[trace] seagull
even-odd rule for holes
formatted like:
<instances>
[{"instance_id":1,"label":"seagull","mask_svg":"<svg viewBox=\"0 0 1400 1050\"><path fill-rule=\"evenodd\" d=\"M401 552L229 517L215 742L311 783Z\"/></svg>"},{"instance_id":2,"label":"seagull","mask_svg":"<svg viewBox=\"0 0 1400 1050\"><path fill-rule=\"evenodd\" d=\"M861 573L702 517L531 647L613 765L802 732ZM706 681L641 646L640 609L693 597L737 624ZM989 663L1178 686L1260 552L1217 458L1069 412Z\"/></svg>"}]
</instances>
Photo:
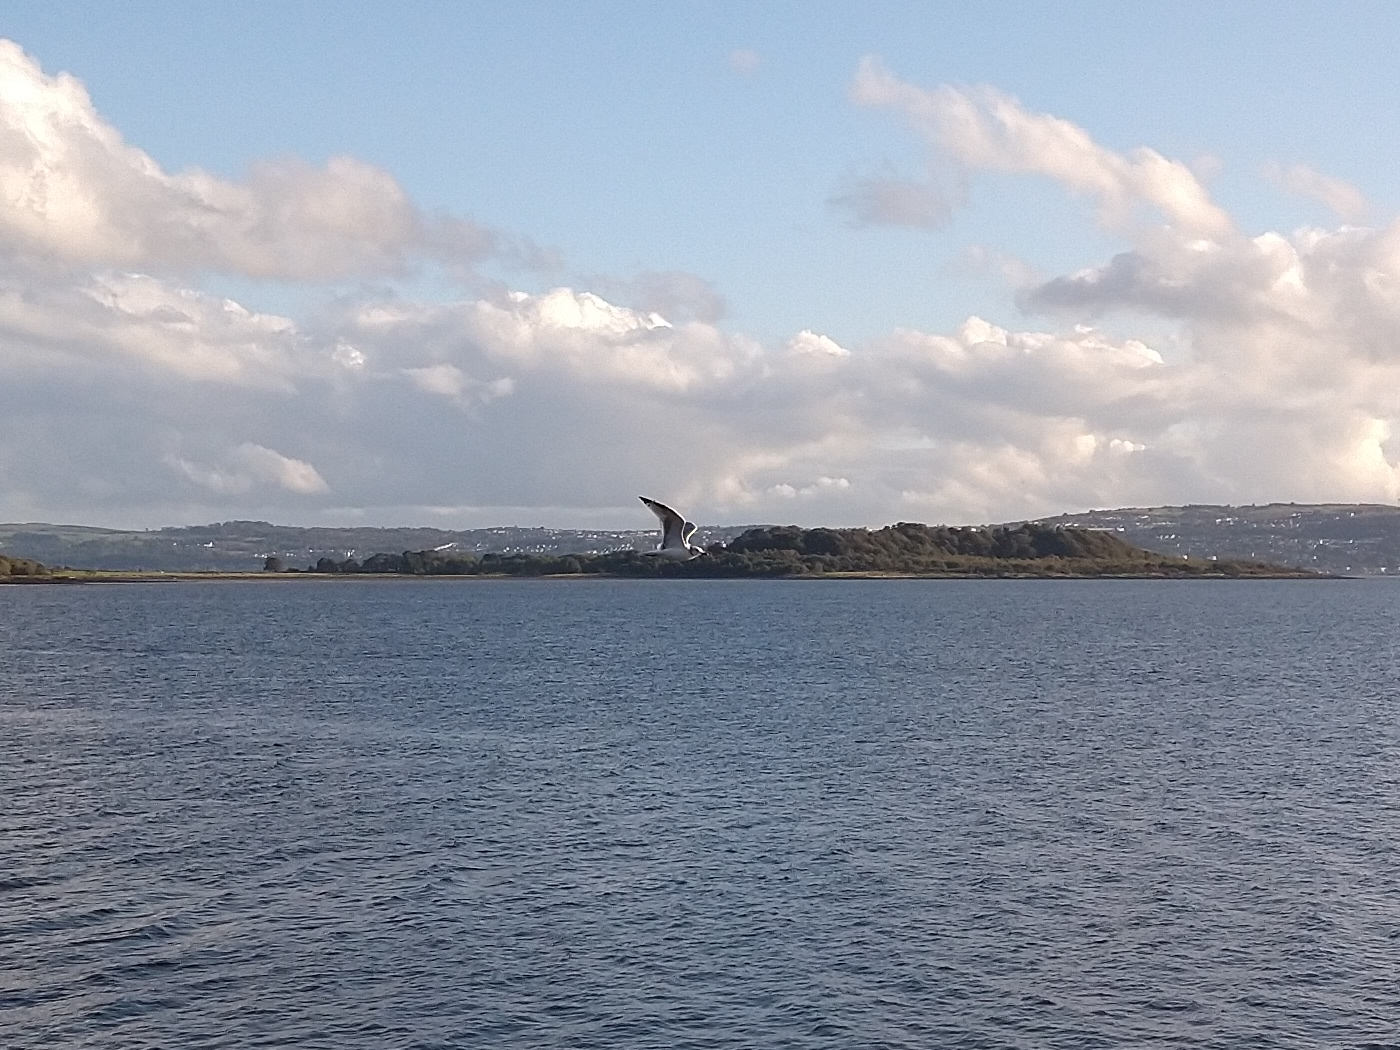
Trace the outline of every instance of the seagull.
<instances>
[{"instance_id":1,"label":"seagull","mask_svg":"<svg viewBox=\"0 0 1400 1050\"><path fill-rule=\"evenodd\" d=\"M655 551L645 552L649 555L676 561L688 561L705 553L704 549L689 542L697 527L694 523L688 522L677 512L664 504L639 495L640 500L658 517L662 528L662 541Z\"/></svg>"}]
</instances>

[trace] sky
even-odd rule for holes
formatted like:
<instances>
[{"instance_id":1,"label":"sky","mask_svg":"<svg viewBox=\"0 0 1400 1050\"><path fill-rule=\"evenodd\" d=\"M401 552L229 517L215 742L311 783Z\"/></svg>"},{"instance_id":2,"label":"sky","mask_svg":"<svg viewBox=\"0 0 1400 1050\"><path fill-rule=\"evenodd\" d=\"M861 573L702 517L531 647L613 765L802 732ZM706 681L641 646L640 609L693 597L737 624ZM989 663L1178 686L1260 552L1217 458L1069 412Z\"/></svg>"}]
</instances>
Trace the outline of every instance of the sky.
<instances>
[{"instance_id":1,"label":"sky","mask_svg":"<svg viewBox=\"0 0 1400 1050\"><path fill-rule=\"evenodd\" d=\"M0 519L146 528L249 518L304 525L649 527L643 493L708 524L986 523L1121 506L1288 501L1400 502L1400 191L1396 174L1400 6L1389 3L579 3L9 3L0 12Z\"/></svg>"}]
</instances>

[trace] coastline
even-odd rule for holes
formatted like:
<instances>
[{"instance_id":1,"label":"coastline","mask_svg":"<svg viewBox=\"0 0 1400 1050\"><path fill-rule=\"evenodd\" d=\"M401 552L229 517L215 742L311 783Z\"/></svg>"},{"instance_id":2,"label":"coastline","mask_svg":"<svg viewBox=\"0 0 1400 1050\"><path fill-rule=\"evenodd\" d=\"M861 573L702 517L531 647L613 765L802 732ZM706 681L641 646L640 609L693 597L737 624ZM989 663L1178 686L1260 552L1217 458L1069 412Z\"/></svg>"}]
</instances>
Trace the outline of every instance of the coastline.
<instances>
[{"instance_id":1,"label":"coastline","mask_svg":"<svg viewBox=\"0 0 1400 1050\"><path fill-rule=\"evenodd\" d=\"M1248 574L1144 572L1140 573L978 572L914 573L862 571L782 575L691 577L644 577L605 573L512 574L508 573L447 574L347 573L232 571L57 570L47 575L0 576L0 585L54 585L284 581L300 580L378 582L425 580L464 581L536 580L541 581L632 580L641 582L674 579L798 581L927 580L980 580L1101 581L1105 580L1210 581L1290 580L1302 582L1367 578L1305 571Z\"/></svg>"}]
</instances>

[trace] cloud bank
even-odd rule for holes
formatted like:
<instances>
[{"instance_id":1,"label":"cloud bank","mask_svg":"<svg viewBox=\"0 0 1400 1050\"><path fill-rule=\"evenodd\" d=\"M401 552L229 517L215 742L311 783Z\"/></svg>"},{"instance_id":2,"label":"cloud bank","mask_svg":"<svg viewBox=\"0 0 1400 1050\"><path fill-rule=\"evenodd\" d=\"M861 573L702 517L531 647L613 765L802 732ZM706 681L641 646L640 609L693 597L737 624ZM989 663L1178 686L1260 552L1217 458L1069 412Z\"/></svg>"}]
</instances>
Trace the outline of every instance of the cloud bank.
<instances>
[{"instance_id":1,"label":"cloud bank","mask_svg":"<svg viewBox=\"0 0 1400 1050\"><path fill-rule=\"evenodd\" d=\"M993 88L918 87L867 59L851 81L855 104L895 112L930 150L931 163L969 186L987 172L1043 178L1093 202L1096 221L1122 243L1116 255L1017 289L1030 323L972 316L950 333L900 328L855 347L812 329L769 344L722 325L723 300L704 280L676 273L428 302L400 290L393 278L418 267L476 267L512 239L461 218L427 213L387 173L344 157L315 168L294 160L268 161L235 182L196 171L167 173L102 119L75 78L48 75L15 44L0 46L0 519L151 525L256 517L286 522L627 524L638 491L676 502L701 521L796 521L815 524L1002 520L1090 507L1194 501L1399 500L1400 225L1243 232L1190 167L1145 148L1118 154L1069 121L1033 111ZM914 182L883 186L876 179L844 191L857 221L933 230L964 202ZM273 316L199 289L208 272L294 283L318 304L296 316ZM1357 191L1310 169L1279 166L1275 181L1325 201L1348 223L1367 212ZM315 295L330 282L353 276L375 281L373 293Z\"/></svg>"}]
</instances>

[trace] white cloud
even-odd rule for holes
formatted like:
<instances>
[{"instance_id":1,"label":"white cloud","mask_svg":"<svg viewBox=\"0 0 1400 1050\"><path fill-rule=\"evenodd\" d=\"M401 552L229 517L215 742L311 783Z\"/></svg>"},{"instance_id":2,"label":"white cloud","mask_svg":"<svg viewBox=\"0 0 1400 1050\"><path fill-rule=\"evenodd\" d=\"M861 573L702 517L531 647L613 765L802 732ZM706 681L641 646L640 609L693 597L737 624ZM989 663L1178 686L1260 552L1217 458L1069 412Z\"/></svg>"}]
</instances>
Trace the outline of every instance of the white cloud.
<instances>
[{"instance_id":1,"label":"white cloud","mask_svg":"<svg viewBox=\"0 0 1400 1050\"><path fill-rule=\"evenodd\" d=\"M425 259L468 266L502 249L493 233L464 220L423 214L388 173L349 157L334 157L321 169L294 159L262 162L238 183L195 170L167 174L144 151L130 145L99 116L81 82L65 74L49 76L17 44L0 39L0 200L0 235L9 249L53 264L137 269L170 273L211 270L264 278L305 281L398 272Z\"/></svg>"},{"instance_id":2,"label":"white cloud","mask_svg":"<svg viewBox=\"0 0 1400 1050\"><path fill-rule=\"evenodd\" d=\"M514 391L514 381L509 377L501 377L489 382L483 382L473 379L456 366L446 363L403 369L404 373L419 390L448 399L464 408L487 403L498 398L508 396Z\"/></svg>"},{"instance_id":3,"label":"white cloud","mask_svg":"<svg viewBox=\"0 0 1400 1050\"><path fill-rule=\"evenodd\" d=\"M1310 335L1243 322L1213 332L1201 319L1192 358L1168 360L1146 343L1082 325L1018 331L975 317L950 334L903 330L853 349L809 330L774 348L695 322L680 326L568 289L446 304L390 299L347 306L313 326L246 315L154 283L91 308L81 332L56 341L62 353L33 353L0 394L3 491L85 520L211 520L250 515L289 520L357 511L375 521L412 521L426 503L470 507L616 508L622 521L635 491L663 492L701 520L787 520L796 505L804 521L834 523L916 517L957 522L1005 519L1076 507L1186 499L1385 498L1396 491L1397 368L1341 338L1323 355ZM9 360L33 345L0 309L0 348ZM48 328L60 333L70 299L49 303ZM271 333L251 360L243 338L253 330ZM162 332L158 351L134 352L151 332ZM1377 247L1352 243L1350 252L1372 259ZM1342 250L1321 236L1310 253ZM153 479L152 460L169 469Z\"/></svg>"},{"instance_id":4,"label":"white cloud","mask_svg":"<svg viewBox=\"0 0 1400 1050\"><path fill-rule=\"evenodd\" d=\"M139 275L105 274L59 280L22 274L0 275L0 334L5 340L5 360L12 372L37 374L113 367L115 358L128 365L199 382L224 383L263 389L290 391L303 349L291 319L251 312L236 303Z\"/></svg>"},{"instance_id":5,"label":"white cloud","mask_svg":"<svg viewBox=\"0 0 1400 1050\"><path fill-rule=\"evenodd\" d=\"M420 390L452 399L459 399L467 389L469 381L463 372L456 367L447 363L416 368L405 368L404 372Z\"/></svg>"},{"instance_id":6,"label":"white cloud","mask_svg":"<svg viewBox=\"0 0 1400 1050\"><path fill-rule=\"evenodd\" d=\"M787 347L790 352L801 355L823 355L836 358L849 356L850 351L827 336L804 329L788 341Z\"/></svg>"},{"instance_id":7,"label":"white cloud","mask_svg":"<svg viewBox=\"0 0 1400 1050\"><path fill-rule=\"evenodd\" d=\"M622 304L646 314L655 314L675 324L693 320L711 324L718 322L726 312L725 300L712 283L694 274L680 271L647 271L627 281L601 274L590 278L590 289L613 302Z\"/></svg>"},{"instance_id":8,"label":"white cloud","mask_svg":"<svg viewBox=\"0 0 1400 1050\"><path fill-rule=\"evenodd\" d=\"M329 487L313 465L250 442L245 442L228 451L217 465L200 464L172 454L165 458L166 465L195 484L221 496L242 496L261 486L270 486L301 495L329 493Z\"/></svg>"},{"instance_id":9,"label":"white cloud","mask_svg":"<svg viewBox=\"0 0 1400 1050\"><path fill-rule=\"evenodd\" d=\"M981 251L1018 289L1034 320L972 316L949 332L898 327L860 342L810 328L764 341L719 325L724 303L702 278L666 271L633 279L429 302L382 289L272 315L199 290L194 272L206 267L308 280L487 249L472 228L424 218L389 175L348 160L312 170L287 161L234 184L197 173L166 174L101 120L76 80L45 76L13 46L0 52L0 187L16 205L0 215L0 517L150 525L247 517L286 521L442 522L636 523L635 492L670 498L698 520L876 524L904 517L956 522L1002 520L1084 507L1164 502L1400 498L1400 224L1245 233L1216 206L1191 168L1146 149L1117 154L1065 120L1031 112L993 89L917 88L866 62L855 82L858 100L893 107L968 180L984 169L1051 177L1071 193L1090 193L1120 250L1069 273L1040 277L997 245ZM1133 222L1144 208L1165 222Z\"/></svg>"},{"instance_id":10,"label":"white cloud","mask_svg":"<svg viewBox=\"0 0 1400 1050\"><path fill-rule=\"evenodd\" d=\"M1297 164L1285 168L1276 164L1266 170L1267 175L1290 192L1315 199L1324 204L1341 220L1352 223L1363 221L1370 207L1365 197L1358 188L1341 179L1321 173L1305 165Z\"/></svg>"},{"instance_id":11,"label":"white cloud","mask_svg":"<svg viewBox=\"0 0 1400 1050\"><path fill-rule=\"evenodd\" d=\"M852 85L852 97L858 104L895 109L946 159L972 169L1043 175L1097 200L1102 220L1113 229L1126 228L1137 206L1146 205L1158 210L1171 224L1201 236L1221 236L1231 231L1230 217L1214 203L1190 167L1144 147L1124 155L1095 144L1086 131L1063 119L1026 110L1016 99L991 87L968 89L945 86L927 90L897 78L874 57L866 57L860 65Z\"/></svg>"},{"instance_id":12,"label":"white cloud","mask_svg":"<svg viewBox=\"0 0 1400 1050\"><path fill-rule=\"evenodd\" d=\"M807 499L827 492L844 490L850 488L850 482L845 478L836 478L821 476L806 484L796 485L786 482L781 482L768 488L766 493L784 500Z\"/></svg>"}]
</instances>

